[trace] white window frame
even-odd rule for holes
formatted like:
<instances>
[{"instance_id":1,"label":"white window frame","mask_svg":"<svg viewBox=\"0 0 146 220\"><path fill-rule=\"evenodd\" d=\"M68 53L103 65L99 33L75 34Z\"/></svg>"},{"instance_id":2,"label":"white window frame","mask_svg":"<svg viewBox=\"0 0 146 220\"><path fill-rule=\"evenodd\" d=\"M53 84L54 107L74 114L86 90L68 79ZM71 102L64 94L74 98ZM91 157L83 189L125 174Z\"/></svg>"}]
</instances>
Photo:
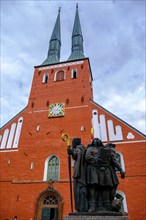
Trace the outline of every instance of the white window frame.
<instances>
[{"instance_id":1,"label":"white window frame","mask_svg":"<svg viewBox=\"0 0 146 220\"><path fill-rule=\"evenodd\" d=\"M57 74L58 72L63 71L64 73L64 81L66 78L66 71L62 69L61 70L57 70L54 75L54 81L63 81L61 80L56 80Z\"/></svg>"},{"instance_id":2,"label":"white window frame","mask_svg":"<svg viewBox=\"0 0 146 220\"><path fill-rule=\"evenodd\" d=\"M123 204L124 213L128 213L127 203L125 194L123 194L125 193L120 190L117 190L116 193L120 194L123 198L123 202L122 200Z\"/></svg>"},{"instance_id":3,"label":"white window frame","mask_svg":"<svg viewBox=\"0 0 146 220\"><path fill-rule=\"evenodd\" d=\"M120 159L121 163L120 164L123 171L125 172L125 165L123 156L121 152L117 151L115 153L120 155ZM117 170L117 172L118 172L118 171Z\"/></svg>"},{"instance_id":4,"label":"white window frame","mask_svg":"<svg viewBox=\"0 0 146 220\"><path fill-rule=\"evenodd\" d=\"M71 78L74 79L78 78L78 73L77 69L72 69L71 72ZM73 76L75 70L76 72L76 77L75 78L73 77L74 75Z\"/></svg>"},{"instance_id":5,"label":"white window frame","mask_svg":"<svg viewBox=\"0 0 146 220\"><path fill-rule=\"evenodd\" d=\"M44 174L43 181L49 181L47 179L48 165L49 160L54 156L57 157L57 158L59 162L58 176L58 182L60 178L60 160L58 156L54 154L52 154L48 156L45 161L44 168Z\"/></svg>"},{"instance_id":6,"label":"white window frame","mask_svg":"<svg viewBox=\"0 0 146 220\"><path fill-rule=\"evenodd\" d=\"M49 74L48 73L44 73L42 81L42 83L47 84L45 83L48 83L49 79ZM47 82L46 81L46 76L47 78Z\"/></svg>"},{"instance_id":7,"label":"white window frame","mask_svg":"<svg viewBox=\"0 0 146 220\"><path fill-rule=\"evenodd\" d=\"M16 129L16 123L13 123L11 126L11 127L8 140L6 148L9 148L7 149L12 148L12 141L13 143L14 136Z\"/></svg>"},{"instance_id":8,"label":"white window frame","mask_svg":"<svg viewBox=\"0 0 146 220\"><path fill-rule=\"evenodd\" d=\"M7 148L6 147L7 142L9 134L9 129L7 128L4 132L4 134L3 134L0 148L3 149Z\"/></svg>"},{"instance_id":9,"label":"white window frame","mask_svg":"<svg viewBox=\"0 0 146 220\"><path fill-rule=\"evenodd\" d=\"M20 117L18 120L17 126L14 139L12 148L18 148L19 141L22 127L23 123L23 117Z\"/></svg>"}]
</instances>

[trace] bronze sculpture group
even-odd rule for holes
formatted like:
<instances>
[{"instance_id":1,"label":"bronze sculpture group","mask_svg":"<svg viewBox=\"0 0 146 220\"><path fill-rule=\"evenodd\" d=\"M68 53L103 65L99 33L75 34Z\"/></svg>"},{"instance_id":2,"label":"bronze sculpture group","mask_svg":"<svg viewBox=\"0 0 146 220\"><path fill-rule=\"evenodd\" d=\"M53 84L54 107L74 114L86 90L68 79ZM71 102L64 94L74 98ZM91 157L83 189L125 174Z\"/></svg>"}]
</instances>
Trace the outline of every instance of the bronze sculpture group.
<instances>
[{"instance_id":1,"label":"bronze sculpture group","mask_svg":"<svg viewBox=\"0 0 146 220\"><path fill-rule=\"evenodd\" d=\"M119 183L116 173L115 167L117 168L121 174L121 178L125 178L125 173L122 169L119 163L116 159L116 154L114 149L115 145L111 143L104 146L100 139L96 138L93 139L92 143L87 146L87 148L81 144L81 138L74 138L72 141L72 148L68 148L68 155L71 155L75 161L74 168L74 176L73 174L74 182L74 193L75 209L79 212L89 212L89 213L101 211L119 211L120 207L119 202L116 209L114 202L116 195L116 190Z\"/></svg>"}]
</instances>

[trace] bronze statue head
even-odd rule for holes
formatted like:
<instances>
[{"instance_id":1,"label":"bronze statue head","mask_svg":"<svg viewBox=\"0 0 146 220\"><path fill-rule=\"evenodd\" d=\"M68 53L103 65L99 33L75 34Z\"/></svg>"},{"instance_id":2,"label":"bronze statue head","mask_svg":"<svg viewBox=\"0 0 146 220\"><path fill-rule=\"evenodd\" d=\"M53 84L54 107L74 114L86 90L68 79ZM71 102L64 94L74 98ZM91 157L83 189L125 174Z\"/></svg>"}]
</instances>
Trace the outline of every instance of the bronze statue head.
<instances>
[{"instance_id":1,"label":"bronze statue head","mask_svg":"<svg viewBox=\"0 0 146 220\"><path fill-rule=\"evenodd\" d=\"M73 138L72 143L72 148L75 148L76 146L81 144L81 138Z\"/></svg>"},{"instance_id":2,"label":"bronze statue head","mask_svg":"<svg viewBox=\"0 0 146 220\"><path fill-rule=\"evenodd\" d=\"M109 147L115 149L116 145L117 144L114 144L110 142L110 143L105 144L104 147Z\"/></svg>"},{"instance_id":3,"label":"bronze statue head","mask_svg":"<svg viewBox=\"0 0 146 220\"><path fill-rule=\"evenodd\" d=\"M96 147L100 147L103 146L103 145L100 139L98 138L94 138L91 145Z\"/></svg>"}]
</instances>

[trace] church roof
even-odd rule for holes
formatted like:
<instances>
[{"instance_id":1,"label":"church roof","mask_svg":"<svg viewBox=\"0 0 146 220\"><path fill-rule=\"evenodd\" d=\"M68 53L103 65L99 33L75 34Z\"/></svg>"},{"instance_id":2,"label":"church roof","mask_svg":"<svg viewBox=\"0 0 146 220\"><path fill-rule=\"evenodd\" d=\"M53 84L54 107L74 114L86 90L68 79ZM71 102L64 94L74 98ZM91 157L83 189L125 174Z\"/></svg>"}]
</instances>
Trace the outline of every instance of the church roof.
<instances>
[{"instance_id":1,"label":"church roof","mask_svg":"<svg viewBox=\"0 0 146 220\"><path fill-rule=\"evenodd\" d=\"M60 20L60 10L59 8L57 19L51 36L50 42L53 40L57 40L61 42L61 35Z\"/></svg>"},{"instance_id":2,"label":"church roof","mask_svg":"<svg viewBox=\"0 0 146 220\"><path fill-rule=\"evenodd\" d=\"M72 32L72 36L74 36L78 35L82 36L82 33L80 21L78 10L78 6L76 6L76 13L74 23L73 31Z\"/></svg>"}]
</instances>

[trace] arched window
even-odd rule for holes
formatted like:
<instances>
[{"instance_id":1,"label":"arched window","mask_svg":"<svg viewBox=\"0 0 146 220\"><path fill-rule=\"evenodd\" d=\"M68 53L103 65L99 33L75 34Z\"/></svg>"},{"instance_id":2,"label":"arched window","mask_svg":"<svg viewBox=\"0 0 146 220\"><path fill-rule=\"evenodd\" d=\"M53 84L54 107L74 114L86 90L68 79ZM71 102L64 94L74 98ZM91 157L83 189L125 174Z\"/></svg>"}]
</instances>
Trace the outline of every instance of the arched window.
<instances>
[{"instance_id":1,"label":"arched window","mask_svg":"<svg viewBox=\"0 0 146 220\"><path fill-rule=\"evenodd\" d=\"M14 139L12 148L18 148L19 141L22 127L23 123L23 117L20 117L18 120L17 126Z\"/></svg>"},{"instance_id":2,"label":"arched window","mask_svg":"<svg viewBox=\"0 0 146 220\"><path fill-rule=\"evenodd\" d=\"M122 203L120 211L123 213L128 213L127 203L126 200L126 196L125 195L122 191L118 190L117 189L116 193L123 197Z\"/></svg>"},{"instance_id":3,"label":"arched window","mask_svg":"<svg viewBox=\"0 0 146 220\"><path fill-rule=\"evenodd\" d=\"M42 83L48 83L48 81L49 77L47 73L43 75L43 78Z\"/></svg>"},{"instance_id":4,"label":"arched window","mask_svg":"<svg viewBox=\"0 0 146 220\"><path fill-rule=\"evenodd\" d=\"M16 123L13 123L11 126L10 132L7 144L6 148L11 148L12 146L12 144L15 132L16 128Z\"/></svg>"},{"instance_id":5,"label":"arched window","mask_svg":"<svg viewBox=\"0 0 146 220\"><path fill-rule=\"evenodd\" d=\"M119 152L116 152L116 158L119 163L120 164L122 169L124 170L122 171L125 171L125 167L123 155ZM120 172L117 170L116 168L116 172Z\"/></svg>"},{"instance_id":6,"label":"arched window","mask_svg":"<svg viewBox=\"0 0 146 220\"><path fill-rule=\"evenodd\" d=\"M71 74L71 78L73 79L77 78L77 69L72 69Z\"/></svg>"},{"instance_id":7,"label":"arched window","mask_svg":"<svg viewBox=\"0 0 146 220\"><path fill-rule=\"evenodd\" d=\"M60 162L59 164L59 159L54 155L52 155L48 157L45 162L44 177L44 181L50 181L48 180L58 181L59 179L59 171L60 165L59 167Z\"/></svg>"},{"instance_id":8,"label":"arched window","mask_svg":"<svg viewBox=\"0 0 146 220\"><path fill-rule=\"evenodd\" d=\"M65 80L65 71L63 70L59 70L59 71L55 73L55 79L53 80L57 81L60 81Z\"/></svg>"},{"instance_id":9,"label":"arched window","mask_svg":"<svg viewBox=\"0 0 146 220\"><path fill-rule=\"evenodd\" d=\"M7 148L6 147L6 145L9 133L9 129L6 129L4 132L2 139L1 145L1 149Z\"/></svg>"}]
</instances>

